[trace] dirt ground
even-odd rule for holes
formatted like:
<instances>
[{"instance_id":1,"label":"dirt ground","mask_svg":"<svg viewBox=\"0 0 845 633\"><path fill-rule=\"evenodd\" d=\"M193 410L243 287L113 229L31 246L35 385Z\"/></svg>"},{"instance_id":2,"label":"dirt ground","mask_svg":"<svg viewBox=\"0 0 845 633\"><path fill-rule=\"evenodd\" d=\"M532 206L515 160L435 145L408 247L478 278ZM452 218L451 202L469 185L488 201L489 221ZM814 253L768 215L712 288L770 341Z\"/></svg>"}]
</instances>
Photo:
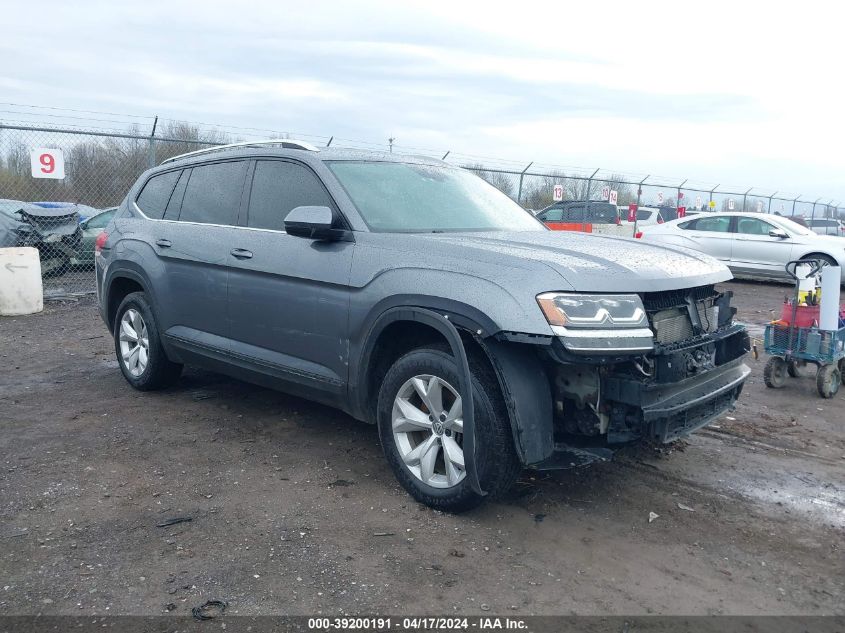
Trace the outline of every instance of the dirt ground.
<instances>
[{"instance_id":1,"label":"dirt ground","mask_svg":"<svg viewBox=\"0 0 845 633\"><path fill-rule=\"evenodd\" d=\"M736 614L845 614L845 390L832 401L817 397L811 372L777 392L762 385L763 352L736 410L690 438L664 449L628 449L610 463L546 475L526 473L511 498L456 517L419 506L398 487L382 456L375 429L320 405L204 372L188 369L178 387L144 395L129 388L117 368L111 341L91 299L73 303L50 303L41 315L0 319L0 604L3 614L184 614L209 599L226 600L233 614ZM757 336L789 287L769 284L731 283L741 317Z\"/></svg>"}]
</instances>

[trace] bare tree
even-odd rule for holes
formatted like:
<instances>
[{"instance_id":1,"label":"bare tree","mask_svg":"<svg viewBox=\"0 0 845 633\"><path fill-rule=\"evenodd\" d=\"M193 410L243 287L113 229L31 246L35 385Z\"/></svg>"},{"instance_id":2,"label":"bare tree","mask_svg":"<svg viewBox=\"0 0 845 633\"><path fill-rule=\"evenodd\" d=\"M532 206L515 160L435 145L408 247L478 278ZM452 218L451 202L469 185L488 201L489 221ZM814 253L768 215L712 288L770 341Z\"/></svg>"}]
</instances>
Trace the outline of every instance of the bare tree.
<instances>
[{"instance_id":1,"label":"bare tree","mask_svg":"<svg viewBox=\"0 0 845 633\"><path fill-rule=\"evenodd\" d=\"M515 199L515 187L512 175L486 169L482 164L472 164L462 167L474 173L510 197Z\"/></svg>"}]
</instances>

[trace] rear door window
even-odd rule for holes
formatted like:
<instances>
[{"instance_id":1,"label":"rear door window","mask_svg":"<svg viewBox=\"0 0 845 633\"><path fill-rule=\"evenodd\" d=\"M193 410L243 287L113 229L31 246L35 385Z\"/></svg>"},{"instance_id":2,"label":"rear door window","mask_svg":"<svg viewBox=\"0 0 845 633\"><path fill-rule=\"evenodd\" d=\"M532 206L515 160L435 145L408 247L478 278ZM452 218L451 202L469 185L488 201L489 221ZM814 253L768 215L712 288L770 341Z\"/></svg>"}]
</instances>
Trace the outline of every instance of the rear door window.
<instances>
[{"instance_id":1,"label":"rear door window","mask_svg":"<svg viewBox=\"0 0 845 633\"><path fill-rule=\"evenodd\" d=\"M588 207L587 221L594 224L616 224L619 213L617 207L614 205L606 203L591 203Z\"/></svg>"},{"instance_id":2,"label":"rear door window","mask_svg":"<svg viewBox=\"0 0 845 633\"><path fill-rule=\"evenodd\" d=\"M86 228L95 229L105 228L116 213L116 209L106 211L90 218L86 223Z\"/></svg>"},{"instance_id":3,"label":"rear door window","mask_svg":"<svg viewBox=\"0 0 845 633\"><path fill-rule=\"evenodd\" d=\"M731 216L718 216L716 217L706 217L698 218L689 222L679 224L680 228L689 230L726 233L730 231Z\"/></svg>"},{"instance_id":4,"label":"rear door window","mask_svg":"<svg viewBox=\"0 0 845 633\"><path fill-rule=\"evenodd\" d=\"M238 209L242 195L247 163L244 161L231 161L204 165L198 165L193 168L186 187L179 217L179 221L225 225L236 225Z\"/></svg>"},{"instance_id":5,"label":"rear door window","mask_svg":"<svg viewBox=\"0 0 845 633\"><path fill-rule=\"evenodd\" d=\"M247 222L248 227L283 231L285 218L292 209L301 206L334 206L330 196L317 176L309 169L303 165L291 162L263 160L256 163L249 203Z\"/></svg>"},{"instance_id":6,"label":"rear door window","mask_svg":"<svg viewBox=\"0 0 845 633\"><path fill-rule=\"evenodd\" d=\"M569 223L580 222L586 222L585 208L583 204L572 204L564 209L562 215L562 220Z\"/></svg>"},{"instance_id":7,"label":"rear door window","mask_svg":"<svg viewBox=\"0 0 845 633\"><path fill-rule=\"evenodd\" d=\"M136 204L147 217L155 219L160 219L162 218L178 178L181 170L177 170L153 176L144 186L140 194L136 200Z\"/></svg>"}]
</instances>

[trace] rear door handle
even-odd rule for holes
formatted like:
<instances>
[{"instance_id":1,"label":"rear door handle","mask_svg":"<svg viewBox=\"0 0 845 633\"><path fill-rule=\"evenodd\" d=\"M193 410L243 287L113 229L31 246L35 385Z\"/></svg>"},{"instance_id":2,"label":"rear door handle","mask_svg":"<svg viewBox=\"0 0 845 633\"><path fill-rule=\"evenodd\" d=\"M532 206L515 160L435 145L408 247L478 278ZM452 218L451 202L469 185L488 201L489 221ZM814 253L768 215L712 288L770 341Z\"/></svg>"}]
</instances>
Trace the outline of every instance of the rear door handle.
<instances>
[{"instance_id":1,"label":"rear door handle","mask_svg":"<svg viewBox=\"0 0 845 633\"><path fill-rule=\"evenodd\" d=\"M164 239L159 239L154 243L160 247L164 248L168 248L172 246L172 244L170 240Z\"/></svg>"},{"instance_id":2,"label":"rear door handle","mask_svg":"<svg viewBox=\"0 0 845 633\"><path fill-rule=\"evenodd\" d=\"M248 250L239 248L235 248L230 251L231 255L238 259L250 259L253 257L253 253Z\"/></svg>"}]
</instances>

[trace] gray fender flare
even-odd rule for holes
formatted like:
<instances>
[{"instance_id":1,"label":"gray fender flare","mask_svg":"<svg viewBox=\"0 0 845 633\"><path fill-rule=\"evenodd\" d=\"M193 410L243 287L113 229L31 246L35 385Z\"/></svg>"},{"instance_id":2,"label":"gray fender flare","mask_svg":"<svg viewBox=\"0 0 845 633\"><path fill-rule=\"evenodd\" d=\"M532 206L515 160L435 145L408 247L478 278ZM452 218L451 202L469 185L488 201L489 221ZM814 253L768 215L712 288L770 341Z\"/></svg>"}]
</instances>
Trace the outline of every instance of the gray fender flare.
<instances>
[{"instance_id":1,"label":"gray fender flare","mask_svg":"<svg viewBox=\"0 0 845 633\"><path fill-rule=\"evenodd\" d=\"M447 316L422 307L398 307L389 310L381 315L372 331L373 336L369 337L369 341L375 341L379 333L389 324L396 321L415 321L433 328L442 334L447 341L457 362L460 376L459 388L463 401L464 443L464 453L467 478L472 488L477 494L486 495L479 482L476 461L474 410L471 376L467 357L463 342L457 329ZM365 358L370 356L366 353Z\"/></svg>"}]
</instances>

